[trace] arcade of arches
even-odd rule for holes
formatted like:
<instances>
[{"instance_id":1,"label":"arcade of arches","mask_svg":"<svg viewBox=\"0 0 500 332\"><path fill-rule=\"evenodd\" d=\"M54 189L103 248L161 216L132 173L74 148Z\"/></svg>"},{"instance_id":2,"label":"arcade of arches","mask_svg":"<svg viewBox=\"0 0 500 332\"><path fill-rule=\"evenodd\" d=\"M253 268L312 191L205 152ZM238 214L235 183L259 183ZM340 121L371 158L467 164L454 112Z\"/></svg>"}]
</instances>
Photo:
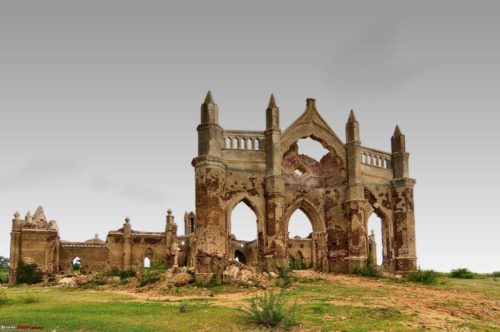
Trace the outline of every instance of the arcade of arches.
<instances>
[{"instance_id":1,"label":"arcade of arches","mask_svg":"<svg viewBox=\"0 0 500 332\"><path fill-rule=\"evenodd\" d=\"M415 225L413 191L415 180L409 177L409 155L406 150L405 137L397 126L391 138L391 152L385 152L362 145L359 123L351 110L345 128L345 143L340 139L319 113L314 99L307 99L305 112L282 132L280 125L280 112L273 95L265 112L266 124L265 130L230 130L220 127L218 106L209 92L201 107L201 122L198 126L198 153L192 162L195 172L195 211L184 214L184 235L179 235L172 211L168 211L163 232L148 232L133 230L130 219L126 218L121 228L109 232L103 241L96 235L92 239L82 242L61 241L56 221L48 221L41 207L32 216L29 212L23 220L16 211L12 222L11 245L11 281L15 281L14 271L19 261L34 262L48 272L72 270L72 261L76 256L81 259L81 269L86 272L116 268L140 270L155 260L175 266L193 266L198 281L208 281L214 274L221 274L232 259L268 271L275 271L278 266L286 266L293 259L320 271L348 273L365 265L369 254L388 271L408 271L416 268ZM379 236L371 236L368 223L371 216L376 216ZM301 215L302 233L295 234L295 217ZM239 226L253 235L248 237L238 231ZM248 211L243 216L238 213L241 206ZM313 152L307 153L307 146L313 147Z\"/></svg>"}]
</instances>

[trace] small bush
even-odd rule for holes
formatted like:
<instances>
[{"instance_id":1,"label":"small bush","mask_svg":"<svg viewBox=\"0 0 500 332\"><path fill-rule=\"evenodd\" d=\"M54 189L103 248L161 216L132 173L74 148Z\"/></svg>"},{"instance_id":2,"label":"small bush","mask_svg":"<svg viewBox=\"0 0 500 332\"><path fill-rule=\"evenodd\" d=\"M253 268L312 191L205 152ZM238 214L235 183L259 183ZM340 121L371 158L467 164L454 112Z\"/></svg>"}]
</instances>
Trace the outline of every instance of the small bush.
<instances>
[{"instance_id":1,"label":"small bush","mask_svg":"<svg viewBox=\"0 0 500 332\"><path fill-rule=\"evenodd\" d=\"M19 299L21 303L26 304L40 303L40 298L37 294L30 292L25 292L24 294L19 296Z\"/></svg>"},{"instance_id":2,"label":"small bush","mask_svg":"<svg viewBox=\"0 0 500 332\"><path fill-rule=\"evenodd\" d=\"M184 313L188 311L188 302L185 300L181 300L179 306L179 312Z\"/></svg>"},{"instance_id":3,"label":"small bush","mask_svg":"<svg viewBox=\"0 0 500 332\"><path fill-rule=\"evenodd\" d=\"M277 286L285 287L285 288L290 286L292 282L292 277L290 274L291 270L289 268L285 267L277 267L277 270L279 278L277 281Z\"/></svg>"},{"instance_id":4,"label":"small bush","mask_svg":"<svg viewBox=\"0 0 500 332\"><path fill-rule=\"evenodd\" d=\"M301 262L294 257L290 257L289 262L289 266L290 270L303 270L307 269L311 267L311 265Z\"/></svg>"},{"instance_id":5,"label":"small bush","mask_svg":"<svg viewBox=\"0 0 500 332\"><path fill-rule=\"evenodd\" d=\"M27 264L21 261L17 266L16 271L17 283L20 284L26 283L27 284L35 284L40 282L43 280L43 276L42 272L38 270L38 267L36 263L31 264Z\"/></svg>"},{"instance_id":6,"label":"small bush","mask_svg":"<svg viewBox=\"0 0 500 332\"><path fill-rule=\"evenodd\" d=\"M169 265L167 263L159 261L152 261L149 268L147 268L151 271L157 271L164 272L168 270L169 269Z\"/></svg>"},{"instance_id":7,"label":"small bush","mask_svg":"<svg viewBox=\"0 0 500 332\"><path fill-rule=\"evenodd\" d=\"M433 270L422 270L418 269L417 271L413 271L408 273L407 278L408 280L413 282L420 283L428 285L437 284L439 280L438 278L439 274L439 273Z\"/></svg>"},{"instance_id":8,"label":"small bush","mask_svg":"<svg viewBox=\"0 0 500 332\"><path fill-rule=\"evenodd\" d=\"M143 273L142 273L140 277L139 286L142 287L149 284L154 283L160 280L162 275L162 273L158 271L150 271L149 269L145 269Z\"/></svg>"},{"instance_id":9,"label":"small bush","mask_svg":"<svg viewBox=\"0 0 500 332\"><path fill-rule=\"evenodd\" d=\"M136 273L133 269L130 268L126 270L122 270L115 268L109 272L110 277L111 276L118 276L122 280L129 279L127 278L133 277L137 274Z\"/></svg>"},{"instance_id":10,"label":"small bush","mask_svg":"<svg viewBox=\"0 0 500 332\"><path fill-rule=\"evenodd\" d=\"M475 273L472 272L466 268L459 268L457 269L453 269L450 274L451 279L452 278L467 279L471 279L475 278Z\"/></svg>"},{"instance_id":11,"label":"small bush","mask_svg":"<svg viewBox=\"0 0 500 332\"><path fill-rule=\"evenodd\" d=\"M249 308L240 308L240 310L246 319L256 324L265 326L269 328L279 328L288 329L297 324L296 317L297 305L288 306L284 297L283 292L276 294L273 292L266 291L262 296L256 296L251 299Z\"/></svg>"},{"instance_id":12,"label":"small bush","mask_svg":"<svg viewBox=\"0 0 500 332\"><path fill-rule=\"evenodd\" d=\"M500 271L495 271L493 272L492 273L492 277L495 281L497 278L500 278Z\"/></svg>"},{"instance_id":13,"label":"small bush","mask_svg":"<svg viewBox=\"0 0 500 332\"><path fill-rule=\"evenodd\" d=\"M353 273L357 275L359 275L371 278L379 278L380 276L380 272L378 268L375 263L372 259L370 255L369 254L366 261L366 265L362 268L358 268L354 269Z\"/></svg>"}]
</instances>

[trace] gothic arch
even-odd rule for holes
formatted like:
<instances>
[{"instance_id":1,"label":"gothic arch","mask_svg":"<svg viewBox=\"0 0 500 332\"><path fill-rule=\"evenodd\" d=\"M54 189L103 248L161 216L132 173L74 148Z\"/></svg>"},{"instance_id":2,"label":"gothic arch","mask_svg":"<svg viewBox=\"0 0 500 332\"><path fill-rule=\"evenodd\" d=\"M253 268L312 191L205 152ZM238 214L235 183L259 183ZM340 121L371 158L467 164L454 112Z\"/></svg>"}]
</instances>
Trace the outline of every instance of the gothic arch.
<instances>
[{"instance_id":1,"label":"gothic arch","mask_svg":"<svg viewBox=\"0 0 500 332\"><path fill-rule=\"evenodd\" d=\"M388 270L392 269L394 254L394 232L392 220L392 213L385 207L378 203L372 191L365 187L365 225L364 225L368 235L368 221L374 212L379 217L381 224L382 232L381 230L382 238L379 244L382 245L382 252L383 256L382 261L382 266Z\"/></svg>"},{"instance_id":2,"label":"gothic arch","mask_svg":"<svg viewBox=\"0 0 500 332\"><path fill-rule=\"evenodd\" d=\"M265 234L265 224L264 211L262 211L257 203L254 198L250 197L247 193L239 193L234 196L228 201L226 205L225 219L225 224L228 236L230 235L231 225L231 215L233 210L239 203L243 202L253 211L256 216L257 220L257 234L260 234L262 231L263 237Z\"/></svg>"},{"instance_id":3,"label":"gothic arch","mask_svg":"<svg viewBox=\"0 0 500 332\"><path fill-rule=\"evenodd\" d=\"M301 209L306 215L309 219L312 225L313 233L326 232L326 226L324 221L320 214L311 202L305 198L302 197L294 202L287 210L285 217L285 234L288 234L288 228L290 219L293 214L297 209Z\"/></svg>"}]
</instances>

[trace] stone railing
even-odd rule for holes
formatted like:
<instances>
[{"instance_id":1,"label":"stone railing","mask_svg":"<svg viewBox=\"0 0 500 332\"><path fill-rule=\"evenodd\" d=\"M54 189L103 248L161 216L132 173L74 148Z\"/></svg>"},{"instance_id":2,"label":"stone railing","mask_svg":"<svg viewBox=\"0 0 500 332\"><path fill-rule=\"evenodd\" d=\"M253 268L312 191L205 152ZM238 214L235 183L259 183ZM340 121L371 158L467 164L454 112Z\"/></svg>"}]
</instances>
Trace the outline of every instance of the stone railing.
<instances>
[{"instance_id":1,"label":"stone railing","mask_svg":"<svg viewBox=\"0 0 500 332\"><path fill-rule=\"evenodd\" d=\"M361 147L361 160L362 164L388 169L392 169L391 156L389 153L374 149L365 147Z\"/></svg>"},{"instance_id":2,"label":"stone railing","mask_svg":"<svg viewBox=\"0 0 500 332\"><path fill-rule=\"evenodd\" d=\"M224 141L224 145L225 149L251 150L265 150L265 134L262 132L255 131L233 130L228 131L224 131L223 135Z\"/></svg>"},{"instance_id":3,"label":"stone railing","mask_svg":"<svg viewBox=\"0 0 500 332\"><path fill-rule=\"evenodd\" d=\"M64 248L83 248L102 247L106 247L106 245L105 243L101 244L91 243L75 242L73 243L61 243L61 246Z\"/></svg>"}]
</instances>

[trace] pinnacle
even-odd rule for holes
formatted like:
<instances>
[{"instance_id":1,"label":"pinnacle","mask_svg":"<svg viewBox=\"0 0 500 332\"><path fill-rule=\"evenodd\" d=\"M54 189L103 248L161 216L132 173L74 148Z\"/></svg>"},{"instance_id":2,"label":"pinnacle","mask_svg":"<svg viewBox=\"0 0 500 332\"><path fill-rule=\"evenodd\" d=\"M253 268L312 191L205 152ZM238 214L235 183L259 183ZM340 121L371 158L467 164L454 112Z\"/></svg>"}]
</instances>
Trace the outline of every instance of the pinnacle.
<instances>
[{"instance_id":1,"label":"pinnacle","mask_svg":"<svg viewBox=\"0 0 500 332\"><path fill-rule=\"evenodd\" d=\"M276 108L278 107L275 100L274 94L271 94L270 100L269 102L269 106L267 107L272 108Z\"/></svg>"},{"instance_id":2,"label":"pinnacle","mask_svg":"<svg viewBox=\"0 0 500 332\"><path fill-rule=\"evenodd\" d=\"M211 91L209 90L206 96L204 103L207 104L215 104Z\"/></svg>"},{"instance_id":3,"label":"pinnacle","mask_svg":"<svg viewBox=\"0 0 500 332\"><path fill-rule=\"evenodd\" d=\"M398 125L396 125L395 132L394 131L394 136L398 136L402 135L402 133Z\"/></svg>"},{"instance_id":4,"label":"pinnacle","mask_svg":"<svg viewBox=\"0 0 500 332\"><path fill-rule=\"evenodd\" d=\"M357 121L356 116L355 118L355 114L353 110L351 110L349 116L348 120L349 122L353 122Z\"/></svg>"},{"instance_id":5,"label":"pinnacle","mask_svg":"<svg viewBox=\"0 0 500 332\"><path fill-rule=\"evenodd\" d=\"M315 100L316 99L311 98L307 98L306 101L306 110L314 110L316 109Z\"/></svg>"}]
</instances>

